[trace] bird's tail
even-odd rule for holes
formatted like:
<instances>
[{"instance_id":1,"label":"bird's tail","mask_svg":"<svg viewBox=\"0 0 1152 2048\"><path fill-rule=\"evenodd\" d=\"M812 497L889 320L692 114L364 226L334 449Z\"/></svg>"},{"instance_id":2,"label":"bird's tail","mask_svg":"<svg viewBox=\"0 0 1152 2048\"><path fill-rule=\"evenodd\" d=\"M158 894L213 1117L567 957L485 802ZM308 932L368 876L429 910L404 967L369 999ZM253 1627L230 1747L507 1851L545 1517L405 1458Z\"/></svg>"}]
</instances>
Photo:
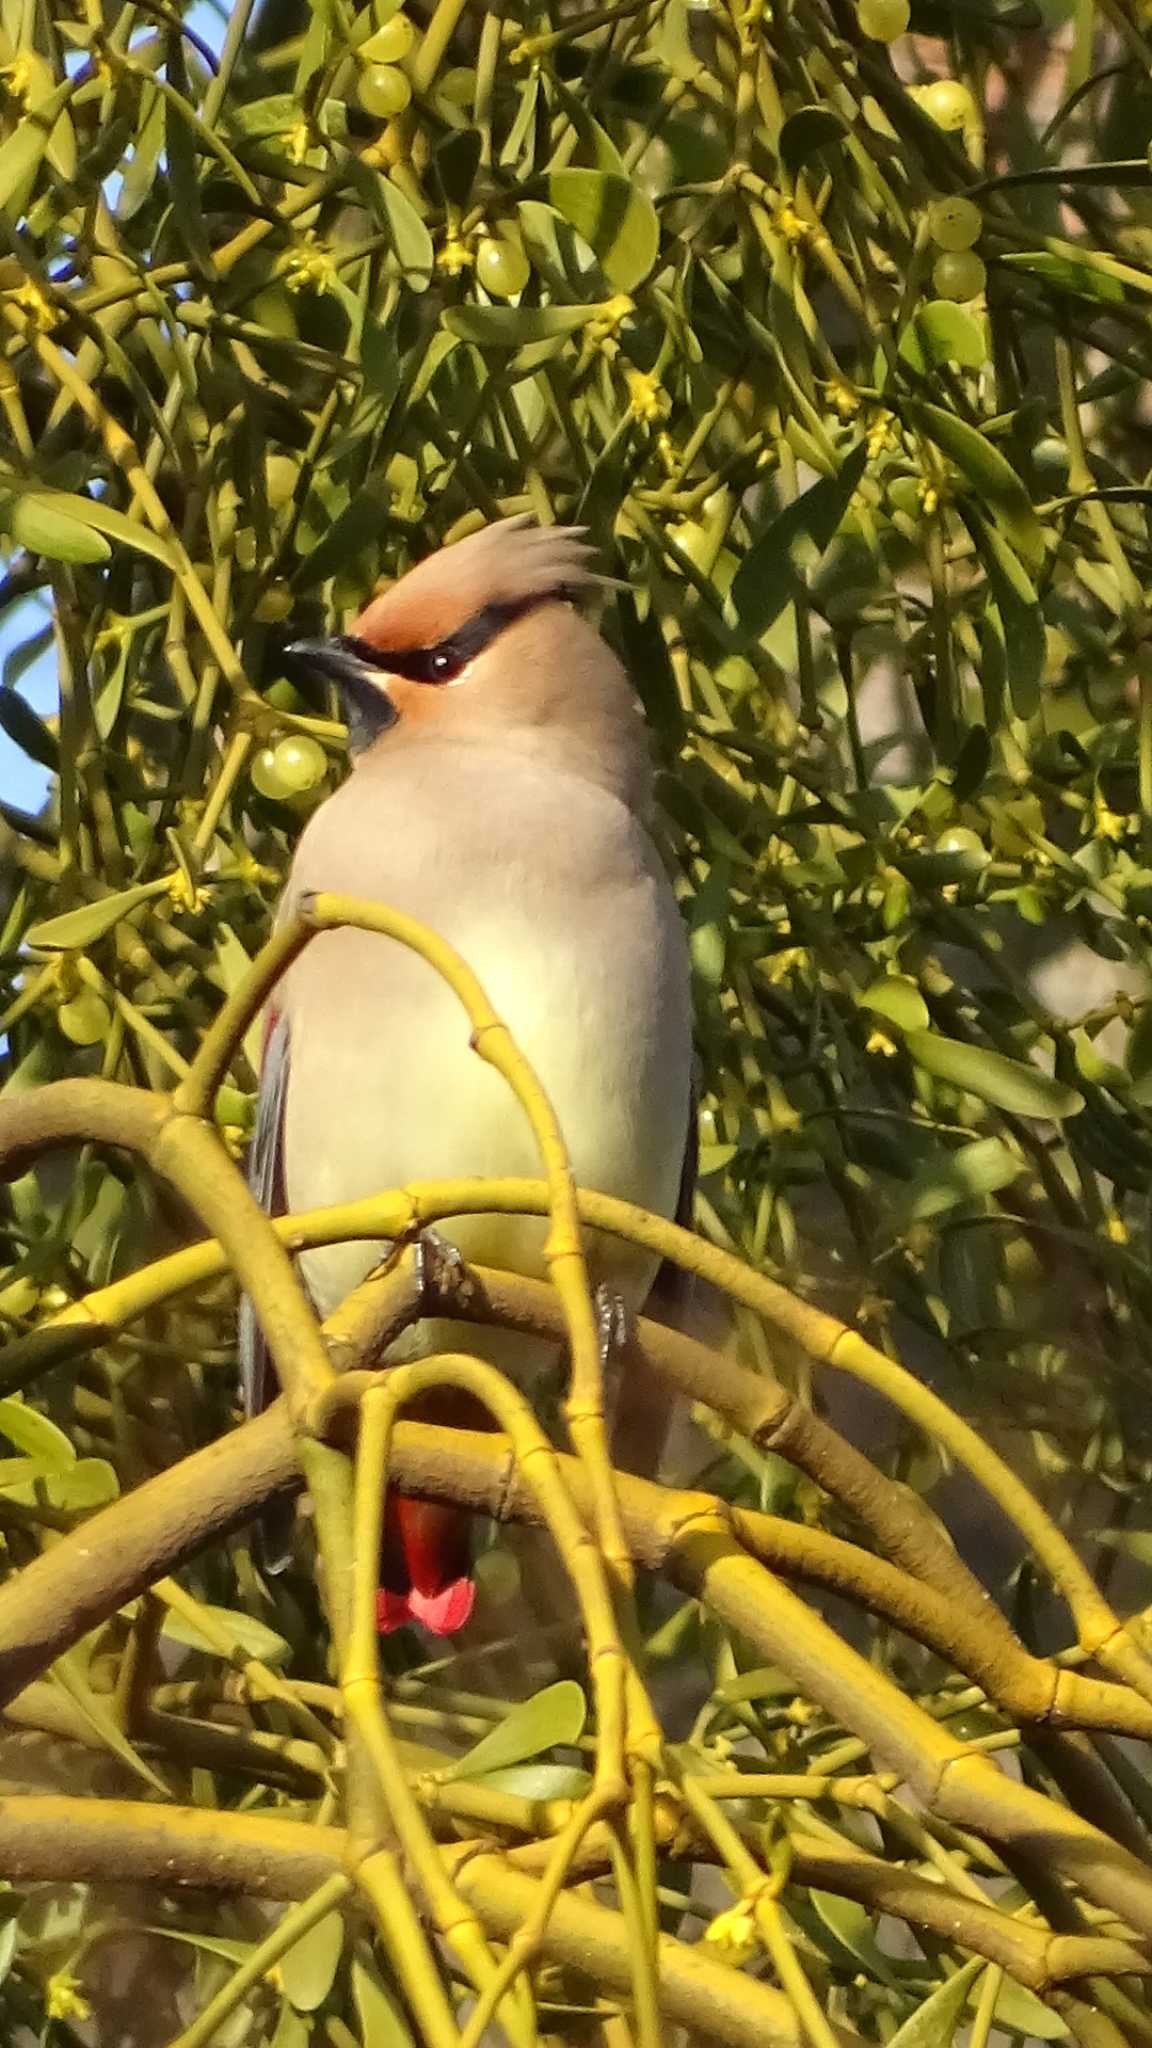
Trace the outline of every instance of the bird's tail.
<instances>
[{"instance_id":1,"label":"bird's tail","mask_svg":"<svg viewBox=\"0 0 1152 2048\"><path fill-rule=\"evenodd\" d=\"M451 1507L402 1497L391 1490L387 1496L377 1604L377 1627L384 1635L406 1625L420 1625L434 1635L450 1635L464 1626L472 1612L476 1590L471 1575L470 1517Z\"/></svg>"}]
</instances>

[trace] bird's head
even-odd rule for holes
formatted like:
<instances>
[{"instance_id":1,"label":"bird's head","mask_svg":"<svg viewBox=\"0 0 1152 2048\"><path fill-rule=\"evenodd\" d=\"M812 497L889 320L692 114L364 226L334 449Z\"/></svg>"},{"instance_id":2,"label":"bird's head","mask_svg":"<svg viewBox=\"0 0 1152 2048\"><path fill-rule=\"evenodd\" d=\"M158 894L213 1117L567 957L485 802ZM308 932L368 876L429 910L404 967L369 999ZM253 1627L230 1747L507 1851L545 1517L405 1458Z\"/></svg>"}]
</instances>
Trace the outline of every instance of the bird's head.
<instances>
[{"instance_id":1,"label":"bird's head","mask_svg":"<svg viewBox=\"0 0 1152 2048\"><path fill-rule=\"evenodd\" d=\"M425 559L370 603L347 634L295 643L286 651L289 665L336 681L349 708L352 748L360 750L399 718L425 723L453 719L455 692L468 691L473 715L507 663L509 631L532 614L562 603L597 581L580 528L537 527L526 514L502 520Z\"/></svg>"},{"instance_id":2,"label":"bird's head","mask_svg":"<svg viewBox=\"0 0 1152 2048\"><path fill-rule=\"evenodd\" d=\"M599 584L581 528L539 527L526 514L499 521L428 557L371 602L346 635L296 642L287 650L286 667L336 681L347 707L351 750L363 756L394 725L413 737L434 734L474 739L509 733L547 735L550 745L594 740L598 749L639 739L636 700L619 664L594 629L572 609L571 600Z\"/></svg>"}]
</instances>

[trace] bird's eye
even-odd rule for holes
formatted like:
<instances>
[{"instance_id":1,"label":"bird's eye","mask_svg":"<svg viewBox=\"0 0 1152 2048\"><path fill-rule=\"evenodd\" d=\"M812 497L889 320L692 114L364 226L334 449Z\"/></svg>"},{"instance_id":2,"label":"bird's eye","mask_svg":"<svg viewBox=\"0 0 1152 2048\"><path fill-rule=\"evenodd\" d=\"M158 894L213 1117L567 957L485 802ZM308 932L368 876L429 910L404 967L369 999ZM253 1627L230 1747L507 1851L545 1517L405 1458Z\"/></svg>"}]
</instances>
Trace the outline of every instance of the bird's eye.
<instances>
[{"instance_id":1,"label":"bird's eye","mask_svg":"<svg viewBox=\"0 0 1152 2048\"><path fill-rule=\"evenodd\" d=\"M433 678L438 681L445 681L458 672L460 664L448 649L438 649L431 654L430 665Z\"/></svg>"}]
</instances>

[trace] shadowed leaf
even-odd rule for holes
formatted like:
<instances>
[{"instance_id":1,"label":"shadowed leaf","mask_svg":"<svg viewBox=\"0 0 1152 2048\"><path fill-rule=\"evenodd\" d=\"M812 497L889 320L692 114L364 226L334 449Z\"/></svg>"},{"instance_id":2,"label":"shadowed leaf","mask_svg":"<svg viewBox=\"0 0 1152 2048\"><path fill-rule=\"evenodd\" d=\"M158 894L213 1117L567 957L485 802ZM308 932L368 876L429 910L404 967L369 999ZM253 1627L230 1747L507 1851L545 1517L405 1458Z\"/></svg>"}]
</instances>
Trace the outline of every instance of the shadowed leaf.
<instances>
[{"instance_id":1,"label":"shadowed leaf","mask_svg":"<svg viewBox=\"0 0 1152 2048\"><path fill-rule=\"evenodd\" d=\"M753 637L761 637L801 586L801 575L790 552L797 541L808 541L820 554L826 549L840 525L867 465L867 447L861 443L847 456L837 476L822 477L781 512L748 549L732 583L731 601L743 629Z\"/></svg>"}]
</instances>

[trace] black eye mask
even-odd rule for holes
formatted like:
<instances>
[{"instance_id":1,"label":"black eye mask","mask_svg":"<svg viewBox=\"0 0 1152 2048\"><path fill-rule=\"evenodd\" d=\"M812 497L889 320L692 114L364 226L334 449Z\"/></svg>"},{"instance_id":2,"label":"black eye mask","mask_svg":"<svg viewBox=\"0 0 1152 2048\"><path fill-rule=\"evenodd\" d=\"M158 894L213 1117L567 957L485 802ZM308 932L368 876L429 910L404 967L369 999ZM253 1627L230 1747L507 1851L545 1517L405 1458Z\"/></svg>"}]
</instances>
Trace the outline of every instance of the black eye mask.
<instances>
[{"instance_id":1,"label":"black eye mask","mask_svg":"<svg viewBox=\"0 0 1152 2048\"><path fill-rule=\"evenodd\" d=\"M396 722L399 714L384 688L372 679L389 675L432 686L449 684L510 625L542 604L567 600L569 591L558 587L521 599L490 603L464 622L453 635L429 647L385 651L353 635L338 635L329 640L302 640L288 646L282 660L287 676L324 677L338 685L347 710L350 751L359 753Z\"/></svg>"},{"instance_id":2,"label":"black eye mask","mask_svg":"<svg viewBox=\"0 0 1152 2048\"><path fill-rule=\"evenodd\" d=\"M513 622L543 602L553 601L565 593L552 591L526 599L489 604L463 623L452 636L430 647L397 651L382 650L354 636L336 636L334 646L357 657L365 666L418 683L435 685L450 683Z\"/></svg>"}]
</instances>

